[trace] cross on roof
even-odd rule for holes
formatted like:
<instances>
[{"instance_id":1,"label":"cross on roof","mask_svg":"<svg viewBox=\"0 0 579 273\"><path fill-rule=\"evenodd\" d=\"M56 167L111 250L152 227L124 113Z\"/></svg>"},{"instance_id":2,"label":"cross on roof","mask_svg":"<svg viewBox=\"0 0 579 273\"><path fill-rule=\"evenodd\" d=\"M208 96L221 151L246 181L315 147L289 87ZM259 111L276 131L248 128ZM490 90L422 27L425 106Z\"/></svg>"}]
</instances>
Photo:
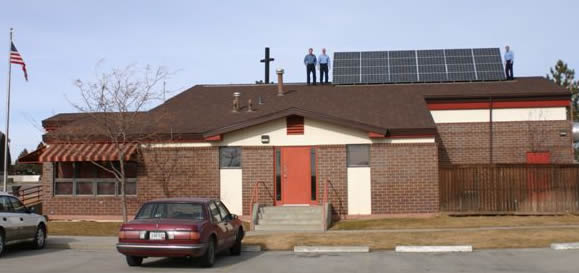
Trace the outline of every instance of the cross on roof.
<instances>
[{"instance_id":1,"label":"cross on roof","mask_svg":"<svg viewBox=\"0 0 579 273\"><path fill-rule=\"evenodd\" d=\"M273 59L275 58L270 58L270 51L269 47L266 47L265 50L265 58L261 60L260 61L260 62L265 63L265 77L264 82L265 84L269 84L269 63L275 60Z\"/></svg>"}]
</instances>

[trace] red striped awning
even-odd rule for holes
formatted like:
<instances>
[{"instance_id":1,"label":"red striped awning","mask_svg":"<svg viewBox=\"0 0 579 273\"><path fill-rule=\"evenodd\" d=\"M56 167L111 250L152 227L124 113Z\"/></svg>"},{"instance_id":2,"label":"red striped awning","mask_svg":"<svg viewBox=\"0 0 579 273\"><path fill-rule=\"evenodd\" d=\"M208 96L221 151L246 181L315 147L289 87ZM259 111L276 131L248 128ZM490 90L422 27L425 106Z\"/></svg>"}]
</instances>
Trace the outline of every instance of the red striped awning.
<instances>
[{"instance_id":1,"label":"red striped awning","mask_svg":"<svg viewBox=\"0 0 579 273\"><path fill-rule=\"evenodd\" d=\"M80 144L52 144L47 147L38 158L38 162L51 162L96 161L118 161L119 157L119 154L115 144L111 143L84 143ZM124 160L130 160L130 158L135 152L137 148L137 144L131 143L121 144L123 146Z\"/></svg>"}]
</instances>

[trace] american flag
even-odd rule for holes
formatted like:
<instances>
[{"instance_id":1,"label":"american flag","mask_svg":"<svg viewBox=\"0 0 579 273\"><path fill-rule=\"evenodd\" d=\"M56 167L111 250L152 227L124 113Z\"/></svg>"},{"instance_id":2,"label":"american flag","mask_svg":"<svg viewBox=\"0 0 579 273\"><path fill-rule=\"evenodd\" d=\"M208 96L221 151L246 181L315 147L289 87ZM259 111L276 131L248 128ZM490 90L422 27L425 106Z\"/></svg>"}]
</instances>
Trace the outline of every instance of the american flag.
<instances>
[{"instance_id":1,"label":"american flag","mask_svg":"<svg viewBox=\"0 0 579 273\"><path fill-rule=\"evenodd\" d=\"M28 77L26 67L26 65L20 54L13 43L11 43L10 62L12 64L17 64L22 66L22 71L23 69L25 79L28 81Z\"/></svg>"}]
</instances>

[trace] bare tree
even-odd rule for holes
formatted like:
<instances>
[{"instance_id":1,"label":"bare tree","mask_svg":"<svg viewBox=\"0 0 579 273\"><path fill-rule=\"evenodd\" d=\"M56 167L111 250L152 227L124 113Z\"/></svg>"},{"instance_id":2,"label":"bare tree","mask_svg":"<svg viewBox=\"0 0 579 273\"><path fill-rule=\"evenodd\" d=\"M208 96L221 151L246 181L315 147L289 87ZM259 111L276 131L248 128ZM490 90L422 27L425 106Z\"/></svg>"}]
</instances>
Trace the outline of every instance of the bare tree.
<instances>
[{"instance_id":1,"label":"bare tree","mask_svg":"<svg viewBox=\"0 0 579 273\"><path fill-rule=\"evenodd\" d=\"M85 128L80 131L76 127L76 132L70 135L77 138L82 137L93 140L97 139L113 144L115 151L118 156L118 166L112 162L104 162L90 161L95 165L114 176L120 185L121 205L123 221L127 221L126 185L125 164L127 152L130 145L138 145L147 139L151 139L151 135L155 133L149 112L145 112L149 106L162 99L163 91L163 82L168 78L169 74L163 67L155 68L148 66L141 68L132 65L119 69L115 69L107 73L97 73L96 80L87 82L78 80L74 83L80 91L81 103L71 103L78 111L87 115L90 122L91 129Z\"/></svg>"},{"instance_id":2,"label":"bare tree","mask_svg":"<svg viewBox=\"0 0 579 273\"><path fill-rule=\"evenodd\" d=\"M155 144L149 143L142 146L140 153L142 160L147 167L147 175L156 177L154 182L161 187L164 197L172 197L170 186L171 179L173 179L177 169L179 157L180 148L158 146L163 144Z\"/></svg>"},{"instance_id":3,"label":"bare tree","mask_svg":"<svg viewBox=\"0 0 579 273\"><path fill-rule=\"evenodd\" d=\"M531 152L540 152L549 150L548 140L548 133L546 129L544 128L545 114L543 110L539 110L539 113L529 113L528 122L526 123L527 127L528 144L527 145L531 150Z\"/></svg>"}]
</instances>

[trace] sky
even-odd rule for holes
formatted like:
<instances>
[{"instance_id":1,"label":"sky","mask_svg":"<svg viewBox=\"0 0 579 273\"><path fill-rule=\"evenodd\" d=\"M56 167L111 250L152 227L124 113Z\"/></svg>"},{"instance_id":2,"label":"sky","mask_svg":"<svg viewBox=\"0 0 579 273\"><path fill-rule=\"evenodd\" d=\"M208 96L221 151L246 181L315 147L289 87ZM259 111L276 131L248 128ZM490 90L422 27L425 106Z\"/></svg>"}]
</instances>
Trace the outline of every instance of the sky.
<instances>
[{"instance_id":1,"label":"sky","mask_svg":"<svg viewBox=\"0 0 579 273\"><path fill-rule=\"evenodd\" d=\"M502 47L508 44L515 53L514 76L544 76L559 58L575 69L579 66L577 23L579 1L425 1L350 1L295 1L229 1L115 0L81 1L64 0L6 1L2 3L0 11L0 49L6 47L5 53L0 50L0 130L4 132L9 35L10 26L14 28L14 42L26 62L30 80L26 83L19 66L13 64L10 132L12 159L25 148L31 151L41 142L43 131L40 121L58 113L76 112L72 104L80 102L79 91L74 85L75 80L92 81L98 71L106 72L113 68L137 65L163 66L173 73L166 85L172 96L197 84L253 83L263 79L264 67L259 61L263 57L264 47L269 46L273 61L270 79L275 79L275 68L285 68L284 82L305 82L304 55L310 46L318 53L324 46L330 55L337 51L396 50L455 48Z\"/></svg>"}]
</instances>

